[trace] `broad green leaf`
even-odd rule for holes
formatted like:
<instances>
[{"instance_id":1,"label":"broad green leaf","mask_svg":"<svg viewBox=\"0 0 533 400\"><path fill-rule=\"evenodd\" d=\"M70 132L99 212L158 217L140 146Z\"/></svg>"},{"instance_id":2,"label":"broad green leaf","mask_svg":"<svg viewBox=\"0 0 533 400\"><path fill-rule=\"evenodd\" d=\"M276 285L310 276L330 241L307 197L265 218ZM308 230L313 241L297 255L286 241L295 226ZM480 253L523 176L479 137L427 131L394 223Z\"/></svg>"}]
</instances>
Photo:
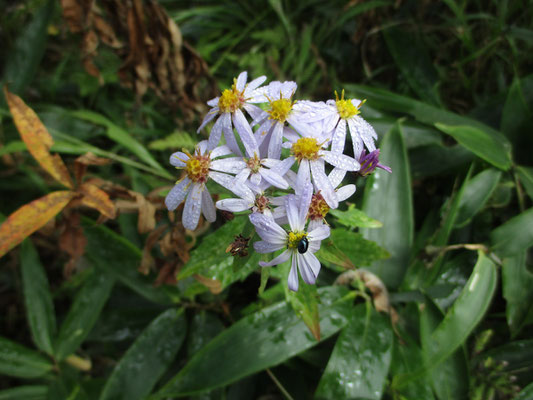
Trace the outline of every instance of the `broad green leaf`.
<instances>
[{"instance_id":1,"label":"broad green leaf","mask_svg":"<svg viewBox=\"0 0 533 400\"><path fill-rule=\"evenodd\" d=\"M52 361L44 356L37 352L3 337L0 337L0 374L23 378L36 378L44 375L50 371L53 367Z\"/></svg>"},{"instance_id":2,"label":"broad green leaf","mask_svg":"<svg viewBox=\"0 0 533 400\"><path fill-rule=\"evenodd\" d=\"M141 262L142 252L124 237L119 235L102 225L99 225L88 219L83 219L84 233L87 239L86 257L91 260L96 267L104 271L110 276L112 276L145 298L153 302L164 304L170 304L174 300L167 294L163 288L153 288L153 279L140 274L137 270Z\"/></svg>"},{"instance_id":3,"label":"broad green leaf","mask_svg":"<svg viewBox=\"0 0 533 400\"><path fill-rule=\"evenodd\" d=\"M516 172L518 176L520 181L529 197L533 200L533 168L531 167L527 167L517 166L516 168Z\"/></svg>"},{"instance_id":4,"label":"broad green leaf","mask_svg":"<svg viewBox=\"0 0 533 400\"><path fill-rule=\"evenodd\" d=\"M9 57L5 58L4 83L8 85L11 91L15 93L21 94L34 78L45 51L48 37L47 30L49 24L54 14L56 2L52 0L48 0L38 9L30 23L21 29L13 48L9 52Z\"/></svg>"},{"instance_id":5,"label":"broad green leaf","mask_svg":"<svg viewBox=\"0 0 533 400\"><path fill-rule=\"evenodd\" d=\"M153 398L181 397L206 391L229 384L259 371L279 364L302 352L318 343L309 332L303 321L296 315L287 302L282 302L245 317L224 331L198 352L175 377L156 394ZM321 333L322 341L337 332L347 323L351 307L349 297L341 298L347 294L346 289L341 287L329 287L318 291L322 301L319 307Z\"/></svg>"},{"instance_id":6,"label":"broad green leaf","mask_svg":"<svg viewBox=\"0 0 533 400\"><path fill-rule=\"evenodd\" d=\"M211 267L214 265L222 264L222 267L231 269L233 258L226 250L227 246L234 240L235 236L242 233L245 223L246 218L235 218L233 221L227 222L216 231L208 235L204 236L202 241L198 247L191 251L189 260L185 266L181 269L178 275L178 279L182 279L198 273L203 274L203 270Z\"/></svg>"},{"instance_id":7,"label":"broad green leaf","mask_svg":"<svg viewBox=\"0 0 533 400\"><path fill-rule=\"evenodd\" d=\"M300 276L299 290L296 293L287 289L287 299L289 303L298 316L300 316L311 332L317 341L320 341L321 336L320 327L319 308L318 310L319 300L319 296L317 290L316 285L309 285L304 283Z\"/></svg>"},{"instance_id":8,"label":"broad green leaf","mask_svg":"<svg viewBox=\"0 0 533 400\"><path fill-rule=\"evenodd\" d=\"M432 144L430 145L418 147L409 151L409 156L411 171L411 175L413 180L421 179L438 175L450 174L455 175L475 159L474 155L469 151L458 144L451 146L446 146L439 144Z\"/></svg>"},{"instance_id":9,"label":"broad green leaf","mask_svg":"<svg viewBox=\"0 0 533 400\"><path fill-rule=\"evenodd\" d=\"M350 322L341 332L315 393L315 398L332 399L352 399L359 398L380 400L382 396L392 356L393 334L388 316L378 313L371 307L362 304L352 308Z\"/></svg>"},{"instance_id":10,"label":"broad green leaf","mask_svg":"<svg viewBox=\"0 0 533 400\"><path fill-rule=\"evenodd\" d=\"M103 115L87 110L80 110L70 113L75 117L92 122L96 124L105 126L107 129L107 134L109 138L122 145L139 157L140 160L160 171L164 171L160 164L156 161L147 149L139 142L135 139L126 131L109 120Z\"/></svg>"},{"instance_id":11,"label":"broad green leaf","mask_svg":"<svg viewBox=\"0 0 533 400\"><path fill-rule=\"evenodd\" d=\"M330 210L329 213L336 217L339 223L348 227L353 228L359 227L364 228L379 228L384 225L379 221L369 217L362 211L358 209L353 204L349 204L347 211L343 211L336 209Z\"/></svg>"},{"instance_id":12,"label":"broad green leaf","mask_svg":"<svg viewBox=\"0 0 533 400\"><path fill-rule=\"evenodd\" d=\"M407 148L411 150L418 147L431 145L442 146L443 140L443 134L434 128L412 120L407 120L402 122L402 131L404 134L404 140ZM366 116L367 110L371 108L365 104L365 107L362 108L362 112L364 117L374 128L378 132L386 132L393 128L397 121L397 118L380 116L378 117Z\"/></svg>"},{"instance_id":13,"label":"broad green leaf","mask_svg":"<svg viewBox=\"0 0 533 400\"><path fill-rule=\"evenodd\" d=\"M458 213L455 224L457 227L461 227L467 224L484 206L498 184L501 177L501 172L491 168L483 171L467 182L463 195L460 201Z\"/></svg>"},{"instance_id":14,"label":"broad green leaf","mask_svg":"<svg viewBox=\"0 0 533 400\"><path fill-rule=\"evenodd\" d=\"M224 326L216 314L204 310L200 310L193 315L190 326L187 344L187 354L191 357L209 343L210 341L224 330Z\"/></svg>"},{"instance_id":15,"label":"broad green leaf","mask_svg":"<svg viewBox=\"0 0 533 400\"><path fill-rule=\"evenodd\" d=\"M369 87L361 85L345 84L346 90L356 93L359 98L367 98L370 106L383 110L409 114L419 121L433 126L437 123L453 126L469 126L477 128L491 138L490 142L496 142L505 153L509 160L511 148L511 144L507 138L500 132L476 120L453 113L395 93L386 90Z\"/></svg>"},{"instance_id":16,"label":"broad green leaf","mask_svg":"<svg viewBox=\"0 0 533 400\"><path fill-rule=\"evenodd\" d=\"M438 366L455 352L465 341L473 330L481 320L489 306L496 288L497 278L496 268L492 261L479 250L478 260L469 279L459 297L448 311L442 321L435 329L427 340L426 350L427 348L426 358L429 364L425 368L434 368Z\"/></svg>"},{"instance_id":17,"label":"broad green leaf","mask_svg":"<svg viewBox=\"0 0 533 400\"><path fill-rule=\"evenodd\" d=\"M435 126L440 130L450 135L460 144L481 158L498 168L504 170L508 170L511 165L511 160L509 152L503 145L503 143L490 135L487 131L471 125L448 125L441 123L436 123Z\"/></svg>"},{"instance_id":18,"label":"broad green leaf","mask_svg":"<svg viewBox=\"0 0 533 400\"><path fill-rule=\"evenodd\" d=\"M435 393L440 400L454 400L467 399L469 386L469 374L467 362L463 349L459 348L447 359L440 364L438 368L434 369L429 372ZM429 348L432 344L430 338L432 333L442 320L443 314L431 300L432 299L428 299L420 308L420 333L423 353L423 357L429 354L433 351ZM426 359L426 364L430 361Z\"/></svg>"},{"instance_id":19,"label":"broad green leaf","mask_svg":"<svg viewBox=\"0 0 533 400\"><path fill-rule=\"evenodd\" d=\"M20 386L4 390L0 390L0 400L46 400L48 392L48 387L43 385L28 385L26 386Z\"/></svg>"},{"instance_id":20,"label":"broad green leaf","mask_svg":"<svg viewBox=\"0 0 533 400\"><path fill-rule=\"evenodd\" d=\"M494 365L500 365L503 371L517 377L517 384L520 385L529 384L533 375L533 340L519 340L521 341L508 342L496 348L490 350L479 355L478 360L482 365L485 360L491 359Z\"/></svg>"},{"instance_id":21,"label":"broad green leaf","mask_svg":"<svg viewBox=\"0 0 533 400\"><path fill-rule=\"evenodd\" d=\"M386 259L391 256L388 252L374 242L366 239L359 233L351 232L341 228L330 230L330 237L322 243L321 248L317 254L320 259L334 264L349 268L356 266L367 266L378 260Z\"/></svg>"},{"instance_id":22,"label":"broad green leaf","mask_svg":"<svg viewBox=\"0 0 533 400\"><path fill-rule=\"evenodd\" d=\"M416 372L424 362L421 350L411 337L405 332L400 332L401 340L395 337L395 343L393 347L393 355L390 368L392 378L391 391L395 394L394 398L410 400L415 399L434 400L431 382L427 375L423 374L416 379L412 379L406 382L406 377Z\"/></svg>"},{"instance_id":23,"label":"broad green leaf","mask_svg":"<svg viewBox=\"0 0 533 400\"><path fill-rule=\"evenodd\" d=\"M513 399L515 400L533 400L533 382L521 390L519 394Z\"/></svg>"},{"instance_id":24,"label":"broad green leaf","mask_svg":"<svg viewBox=\"0 0 533 400\"><path fill-rule=\"evenodd\" d=\"M150 393L157 382L172 362L183 342L186 332L186 322L182 309L170 309L158 316L143 332L130 347L115 367L104 388L100 397L101 400L114 399L125 399L130 400L143 399Z\"/></svg>"},{"instance_id":25,"label":"broad green leaf","mask_svg":"<svg viewBox=\"0 0 533 400\"><path fill-rule=\"evenodd\" d=\"M407 30L392 26L382 31L389 51L406 82L416 94L420 98L425 101L434 105L440 105L440 100L437 88L438 76L426 47L419 36Z\"/></svg>"},{"instance_id":26,"label":"broad green leaf","mask_svg":"<svg viewBox=\"0 0 533 400\"><path fill-rule=\"evenodd\" d=\"M512 257L520 253L524 250L533 245L533 208L530 209L512 218L502 225L495 229L491 233L491 244L493 250L503 257Z\"/></svg>"},{"instance_id":27,"label":"broad green leaf","mask_svg":"<svg viewBox=\"0 0 533 400\"><path fill-rule=\"evenodd\" d=\"M374 241L390 253L391 257L387 259L374 262L369 270L379 276L388 287L395 287L400 284L407 268L410 250L413 240L413 211L408 157L402 136L400 124L398 122L392 130L387 133L381 144L380 160L392 168L392 174L379 169L367 180L363 205L363 210L369 217L378 219L384 224L382 229L361 229L364 238Z\"/></svg>"},{"instance_id":28,"label":"broad green leaf","mask_svg":"<svg viewBox=\"0 0 533 400\"><path fill-rule=\"evenodd\" d=\"M39 256L31 241L27 239L22 243L20 255L23 289L26 314L34 342L38 348L49 354L53 354L53 339L56 333L56 322L53 304L48 281L44 268L40 261Z\"/></svg>"},{"instance_id":29,"label":"broad green leaf","mask_svg":"<svg viewBox=\"0 0 533 400\"><path fill-rule=\"evenodd\" d=\"M527 253L523 251L513 257L503 259L502 273L503 287L503 295L507 302L506 311L507 321L513 337L517 335L525 322L531 307L533 300L533 275L528 270L526 266Z\"/></svg>"},{"instance_id":30,"label":"broad green leaf","mask_svg":"<svg viewBox=\"0 0 533 400\"><path fill-rule=\"evenodd\" d=\"M56 341L55 350L56 358L61 361L78 349L78 348L85 339L94 325L111 292L114 282L114 278L107 274L95 268L85 282L80 290L76 295L68 313L62 324Z\"/></svg>"}]
</instances>

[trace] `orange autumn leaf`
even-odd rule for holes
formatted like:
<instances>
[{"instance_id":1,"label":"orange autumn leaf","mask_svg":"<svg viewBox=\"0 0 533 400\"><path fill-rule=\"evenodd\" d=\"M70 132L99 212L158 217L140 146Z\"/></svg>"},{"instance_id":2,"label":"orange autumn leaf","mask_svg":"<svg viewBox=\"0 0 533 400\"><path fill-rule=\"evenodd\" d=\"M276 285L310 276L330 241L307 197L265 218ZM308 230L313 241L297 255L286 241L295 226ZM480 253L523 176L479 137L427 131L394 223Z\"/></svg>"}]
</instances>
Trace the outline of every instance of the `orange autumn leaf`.
<instances>
[{"instance_id":1,"label":"orange autumn leaf","mask_svg":"<svg viewBox=\"0 0 533 400\"><path fill-rule=\"evenodd\" d=\"M57 215L69 202L77 193L70 191L56 191L42 197L22 206L8 217L0 226L0 258L14 247L20 243L27 237L40 228Z\"/></svg>"},{"instance_id":2,"label":"orange autumn leaf","mask_svg":"<svg viewBox=\"0 0 533 400\"><path fill-rule=\"evenodd\" d=\"M49 150L53 144L53 139L34 111L26 105L22 99L16 95L9 92L6 86L4 88L5 96L15 124L30 153L42 167L45 170L55 179L60 183L69 188L73 189L73 183L65 165L60 157L56 154L52 155Z\"/></svg>"},{"instance_id":3,"label":"orange autumn leaf","mask_svg":"<svg viewBox=\"0 0 533 400\"><path fill-rule=\"evenodd\" d=\"M78 189L78 193L82 194L80 201L82 205L98 210L101 214L108 218L113 219L116 217L116 213L115 206L107 194L107 193L102 190L93 184L85 182Z\"/></svg>"}]
</instances>

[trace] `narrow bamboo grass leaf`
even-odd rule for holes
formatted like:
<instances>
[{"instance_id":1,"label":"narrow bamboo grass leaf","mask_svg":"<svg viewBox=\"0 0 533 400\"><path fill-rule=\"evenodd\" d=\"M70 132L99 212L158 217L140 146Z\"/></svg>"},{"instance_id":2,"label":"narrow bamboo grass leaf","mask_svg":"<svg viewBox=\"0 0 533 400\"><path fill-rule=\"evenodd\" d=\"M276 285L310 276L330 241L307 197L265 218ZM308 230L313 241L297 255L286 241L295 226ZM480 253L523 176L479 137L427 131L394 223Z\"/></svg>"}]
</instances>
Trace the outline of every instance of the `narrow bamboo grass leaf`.
<instances>
[{"instance_id":1,"label":"narrow bamboo grass leaf","mask_svg":"<svg viewBox=\"0 0 533 400\"><path fill-rule=\"evenodd\" d=\"M320 381L315 395L316 399L336 399L361 398L378 400L382 398L384 388L392 356L393 334L389 319L386 315L378 313L367 303L356 306L352 310L349 324L342 330Z\"/></svg>"},{"instance_id":2,"label":"narrow bamboo grass leaf","mask_svg":"<svg viewBox=\"0 0 533 400\"><path fill-rule=\"evenodd\" d=\"M84 217L82 224L87 241L86 256L98 268L127 286L140 295L153 302L163 304L169 304L173 302L172 298L167 294L163 288L153 288L153 278L146 277L138 272L138 268L141 262L142 252L129 241L111 230Z\"/></svg>"},{"instance_id":3,"label":"narrow bamboo grass leaf","mask_svg":"<svg viewBox=\"0 0 533 400\"><path fill-rule=\"evenodd\" d=\"M468 126L476 128L492 139L489 142L496 143L501 147L501 151L506 154L506 159L510 160L511 143L502 133L476 120L456 114L452 112L433 106L424 103L386 90L369 87L361 85L345 84L346 90L351 91L361 98L367 98L370 106L383 110L409 114L419 121L432 126L438 123L451 126Z\"/></svg>"},{"instance_id":4,"label":"narrow bamboo grass leaf","mask_svg":"<svg viewBox=\"0 0 533 400\"><path fill-rule=\"evenodd\" d=\"M493 250L503 257L512 257L518 254L522 251L530 247L533 243L533 208L530 209L512 218L491 232L491 243Z\"/></svg>"},{"instance_id":5,"label":"narrow bamboo grass leaf","mask_svg":"<svg viewBox=\"0 0 533 400\"><path fill-rule=\"evenodd\" d=\"M533 200L533 168L529 167L516 166L516 171L518 175L520 181L529 197Z\"/></svg>"},{"instance_id":6,"label":"narrow bamboo grass leaf","mask_svg":"<svg viewBox=\"0 0 533 400\"><path fill-rule=\"evenodd\" d=\"M168 368L183 343L187 330L186 322L182 309L169 309L154 319L130 347L115 367L100 396L100 400L119 399L129 400L144 399L152 390L155 385Z\"/></svg>"},{"instance_id":7,"label":"narrow bamboo grass leaf","mask_svg":"<svg viewBox=\"0 0 533 400\"><path fill-rule=\"evenodd\" d=\"M47 276L38 254L30 239L26 239L21 245L20 260L24 298L27 319L29 324L33 340L38 348L51 355L53 354L53 342L56 332L56 322L53 303Z\"/></svg>"},{"instance_id":8,"label":"narrow bamboo grass leaf","mask_svg":"<svg viewBox=\"0 0 533 400\"><path fill-rule=\"evenodd\" d=\"M455 223L455 227L461 227L466 225L484 206L494 191L501 178L501 172L491 168L481 172L474 177L467 183L462 197L460 201L458 213Z\"/></svg>"},{"instance_id":9,"label":"narrow bamboo grass leaf","mask_svg":"<svg viewBox=\"0 0 533 400\"><path fill-rule=\"evenodd\" d=\"M496 167L505 171L509 169L511 165L511 160L509 152L502 146L503 142L489 135L488 132L477 127L466 125L446 125L442 123L436 123L435 125L438 129L454 138L460 144L478 156Z\"/></svg>"},{"instance_id":10,"label":"narrow bamboo grass leaf","mask_svg":"<svg viewBox=\"0 0 533 400\"><path fill-rule=\"evenodd\" d=\"M440 364L438 368L434 369L429 372L432 382L434 390L438 398L442 400L449 400L464 399L468 398L469 382L469 374L467 361L465 355L464 349L460 347L447 359ZM431 336L434 330L441 322L444 315L431 299L427 298L420 308L420 332L423 354L425 356L431 353ZM429 359L425 361L429 364Z\"/></svg>"},{"instance_id":11,"label":"narrow bamboo grass leaf","mask_svg":"<svg viewBox=\"0 0 533 400\"><path fill-rule=\"evenodd\" d=\"M512 336L515 337L520 331L527 319L533 300L533 274L528 271L526 264L526 251L522 251L514 256L504 259L502 269L503 291L503 295L507 302L506 311L507 322L511 331Z\"/></svg>"},{"instance_id":12,"label":"narrow bamboo grass leaf","mask_svg":"<svg viewBox=\"0 0 533 400\"><path fill-rule=\"evenodd\" d=\"M75 297L73 302L67 315L61 326L56 342L55 349L55 355L58 360L63 360L78 349L90 332L97 320L103 307L107 301L114 284L114 279L109 275L99 270L95 269L85 282L80 290Z\"/></svg>"},{"instance_id":13,"label":"narrow bamboo grass leaf","mask_svg":"<svg viewBox=\"0 0 533 400\"><path fill-rule=\"evenodd\" d=\"M48 387L44 385L28 385L26 386L20 386L4 390L0 390L0 400L46 400L48 393Z\"/></svg>"},{"instance_id":14,"label":"narrow bamboo grass leaf","mask_svg":"<svg viewBox=\"0 0 533 400\"><path fill-rule=\"evenodd\" d=\"M53 368L53 364L51 360L37 352L3 337L0 337L0 374L23 378L35 378L43 376Z\"/></svg>"},{"instance_id":15,"label":"narrow bamboo grass leaf","mask_svg":"<svg viewBox=\"0 0 533 400\"><path fill-rule=\"evenodd\" d=\"M20 243L27 237L40 228L57 215L69 202L76 194L71 191L56 191L42 197L22 206L10 215L0 226L0 258L14 247Z\"/></svg>"},{"instance_id":16,"label":"narrow bamboo grass leaf","mask_svg":"<svg viewBox=\"0 0 533 400\"><path fill-rule=\"evenodd\" d=\"M6 86L4 92L7 101L15 124L30 153L41 166L46 171L55 179L60 183L71 189L73 188L73 183L66 167L61 158L56 154L52 155L49 151L53 143L53 139L34 111L24 103L22 99L16 95L9 92Z\"/></svg>"},{"instance_id":17,"label":"narrow bamboo grass leaf","mask_svg":"<svg viewBox=\"0 0 533 400\"><path fill-rule=\"evenodd\" d=\"M518 395L513 399L515 400L533 400L533 383L530 383L529 385L522 389Z\"/></svg>"},{"instance_id":18,"label":"narrow bamboo grass leaf","mask_svg":"<svg viewBox=\"0 0 533 400\"><path fill-rule=\"evenodd\" d=\"M6 154L9 154L17 152L27 151L27 147L25 143L22 141L12 141L0 148L0 157Z\"/></svg>"},{"instance_id":19,"label":"narrow bamboo grass leaf","mask_svg":"<svg viewBox=\"0 0 533 400\"><path fill-rule=\"evenodd\" d=\"M164 171L163 167L157 162L146 148L126 131L112 122L102 115L88 110L81 110L70 113L75 117L80 118L106 127L108 137L129 150L134 154L139 157L139 159L157 170Z\"/></svg>"},{"instance_id":20,"label":"narrow bamboo grass leaf","mask_svg":"<svg viewBox=\"0 0 533 400\"><path fill-rule=\"evenodd\" d=\"M304 322L296 315L287 302L281 302L242 319L216 337L192 357L183 369L152 397L155 399L186 396L199 393L229 384L257 372L279 364L302 352L318 343L308 330ZM319 307L321 334L322 341L343 328L348 320L351 308L350 301L351 297L341 298L348 293L344 287L328 287L318 291L322 302Z\"/></svg>"},{"instance_id":21,"label":"narrow bamboo grass leaf","mask_svg":"<svg viewBox=\"0 0 533 400\"><path fill-rule=\"evenodd\" d=\"M413 239L413 210L408 158L399 123L397 123L393 129L386 134L381 144L380 160L392 168L392 174L378 168L368 180L362 209L369 217L377 219L383 223L383 229L360 229L365 238L374 241L390 253L390 258L374 262L369 270L379 276L388 287L397 287L402 280L408 265L409 253Z\"/></svg>"},{"instance_id":22,"label":"narrow bamboo grass leaf","mask_svg":"<svg viewBox=\"0 0 533 400\"><path fill-rule=\"evenodd\" d=\"M455 352L465 341L480 321L490 304L496 288L497 278L496 268L492 261L479 250L478 260L469 279L458 298L446 314L444 318L427 339L425 349L427 349L424 357L427 362L425 366L405 380L406 383L437 367Z\"/></svg>"}]
</instances>

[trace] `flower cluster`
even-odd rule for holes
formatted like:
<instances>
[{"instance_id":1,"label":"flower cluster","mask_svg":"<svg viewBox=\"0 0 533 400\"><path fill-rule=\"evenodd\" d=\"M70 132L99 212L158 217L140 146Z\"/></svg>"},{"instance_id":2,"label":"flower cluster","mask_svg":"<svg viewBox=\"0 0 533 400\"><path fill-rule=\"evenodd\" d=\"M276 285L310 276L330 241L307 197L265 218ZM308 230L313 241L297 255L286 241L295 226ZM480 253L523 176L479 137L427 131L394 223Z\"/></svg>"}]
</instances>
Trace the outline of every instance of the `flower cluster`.
<instances>
[{"instance_id":1,"label":"flower cluster","mask_svg":"<svg viewBox=\"0 0 533 400\"><path fill-rule=\"evenodd\" d=\"M207 103L211 107L198 130L203 130L210 122L214 122L208 140L199 142L193 154L184 151L171 154L170 164L186 172L167 196L164 202L169 210L174 210L184 201L182 220L183 226L190 230L196 229L201 212L209 223L216 220L216 209L232 212L249 212L249 218L261 240L254 243L255 251L262 254L284 250L269 262L259 262L262 267L277 265L292 260L287 284L291 290L298 290L299 283L298 272L306 284L315 284L321 265L315 254L320 248L321 241L329 237L330 231L325 219L329 210L337 208L341 202L353 195L356 189L354 184L341 185L347 172L357 172L362 176L368 175L378 167L391 172L389 168L378 163L379 150L375 146L376 132L359 114L364 102L356 99L345 99L344 94L326 102L313 102L305 100L293 100L297 87L297 83L275 81L263 86L266 77L262 76L247 83L247 73L242 71L231 87ZM237 197L219 200L215 205L205 185L209 179L230 190ZM345 154L346 131L350 132L354 157ZM220 145L223 134L225 143Z\"/></svg>"}]
</instances>

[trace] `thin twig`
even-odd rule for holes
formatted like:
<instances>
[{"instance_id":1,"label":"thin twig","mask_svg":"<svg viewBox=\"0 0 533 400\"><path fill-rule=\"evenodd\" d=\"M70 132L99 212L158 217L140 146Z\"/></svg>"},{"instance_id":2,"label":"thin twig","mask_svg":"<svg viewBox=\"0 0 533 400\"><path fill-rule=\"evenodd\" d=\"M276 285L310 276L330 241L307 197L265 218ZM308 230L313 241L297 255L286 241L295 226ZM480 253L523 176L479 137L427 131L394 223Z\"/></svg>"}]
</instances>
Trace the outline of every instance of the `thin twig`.
<instances>
[{"instance_id":1,"label":"thin twig","mask_svg":"<svg viewBox=\"0 0 533 400\"><path fill-rule=\"evenodd\" d=\"M270 370L270 369L267 368L266 371L267 373L279 389L285 397L289 400L294 400L293 398L287 391L279 381Z\"/></svg>"}]
</instances>

